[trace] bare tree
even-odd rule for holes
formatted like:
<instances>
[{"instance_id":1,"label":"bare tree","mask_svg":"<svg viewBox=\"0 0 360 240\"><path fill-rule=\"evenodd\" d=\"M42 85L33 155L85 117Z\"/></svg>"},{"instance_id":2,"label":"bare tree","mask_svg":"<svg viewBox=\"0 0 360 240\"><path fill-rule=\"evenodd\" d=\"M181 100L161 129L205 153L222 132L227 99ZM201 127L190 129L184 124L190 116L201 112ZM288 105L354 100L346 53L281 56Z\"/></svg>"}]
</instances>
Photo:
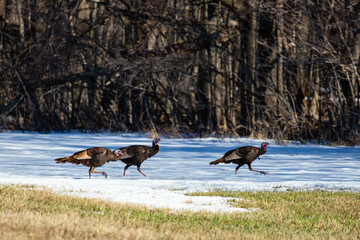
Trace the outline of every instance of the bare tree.
<instances>
[{"instance_id":1,"label":"bare tree","mask_svg":"<svg viewBox=\"0 0 360 240\"><path fill-rule=\"evenodd\" d=\"M152 1L90 1L80 0L20 1L9 0L0 2L0 87L0 128L37 131L69 130L74 129L86 131L145 131L175 134L228 134L287 139L329 141L341 141L351 144L359 143L360 108L359 69L360 52L359 15L360 3L351 0L331 1L318 1L298 0L290 2L281 0L227 1Z\"/></svg>"}]
</instances>

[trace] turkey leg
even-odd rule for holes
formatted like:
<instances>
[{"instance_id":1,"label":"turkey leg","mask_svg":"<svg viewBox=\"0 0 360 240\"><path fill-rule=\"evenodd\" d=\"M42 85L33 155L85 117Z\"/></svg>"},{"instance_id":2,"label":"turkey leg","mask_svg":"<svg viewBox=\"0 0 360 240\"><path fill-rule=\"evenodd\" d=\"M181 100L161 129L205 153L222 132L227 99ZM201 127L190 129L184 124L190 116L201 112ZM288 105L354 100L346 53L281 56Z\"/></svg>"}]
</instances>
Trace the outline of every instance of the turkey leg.
<instances>
[{"instance_id":1,"label":"turkey leg","mask_svg":"<svg viewBox=\"0 0 360 240\"><path fill-rule=\"evenodd\" d=\"M140 173L146 177L146 176L141 170L140 166L138 166L137 169Z\"/></svg>"},{"instance_id":2,"label":"turkey leg","mask_svg":"<svg viewBox=\"0 0 360 240\"><path fill-rule=\"evenodd\" d=\"M107 176L106 172L97 172L93 171L95 170L95 167L91 167L89 170L89 179L91 179L91 173L100 173L104 175L107 180Z\"/></svg>"},{"instance_id":3,"label":"turkey leg","mask_svg":"<svg viewBox=\"0 0 360 240\"><path fill-rule=\"evenodd\" d=\"M251 164L248 164L249 170L255 172L259 172L260 174L264 174L265 175L269 173L266 172L252 169Z\"/></svg>"},{"instance_id":4,"label":"turkey leg","mask_svg":"<svg viewBox=\"0 0 360 240\"><path fill-rule=\"evenodd\" d=\"M239 168L245 164L240 164L236 167L235 171L235 175L236 175Z\"/></svg>"},{"instance_id":5,"label":"turkey leg","mask_svg":"<svg viewBox=\"0 0 360 240\"><path fill-rule=\"evenodd\" d=\"M123 176L125 176L126 170L132 165L130 164L129 164L125 166Z\"/></svg>"}]
</instances>

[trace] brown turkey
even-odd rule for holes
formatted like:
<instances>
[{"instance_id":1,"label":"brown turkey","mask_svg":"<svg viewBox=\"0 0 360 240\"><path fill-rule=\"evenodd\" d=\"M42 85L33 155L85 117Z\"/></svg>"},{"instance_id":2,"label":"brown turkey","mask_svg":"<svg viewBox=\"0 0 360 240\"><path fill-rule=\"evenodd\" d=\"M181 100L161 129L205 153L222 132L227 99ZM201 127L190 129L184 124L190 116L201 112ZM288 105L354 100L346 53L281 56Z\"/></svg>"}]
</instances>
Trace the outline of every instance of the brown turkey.
<instances>
[{"instance_id":1,"label":"brown turkey","mask_svg":"<svg viewBox=\"0 0 360 240\"><path fill-rule=\"evenodd\" d=\"M251 164L256 158L260 159L259 156L266 153L266 148L269 144L268 142L264 142L261 144L261 148L259 148L252 146L246 146L237 148L229 151L225 153L223 157L210 163L210 165L216 165L220 163L224 163L226 164L231 163L238 164L238 165L235 170L235 175L236 175L239 168L245 164L247 164L250 171L258 172L265 175L267 174L266 172L252 169Z\"/></svg>"},{"instance_id":2,"label":"brown turkey","mask_svg":"<svg viewBox=\"0 0 360 240\"><path fill-rule=\"evenodd\" d=\"M89 172L89 177L91 180L91 173L102 173L107 179L107 175L106 172L96 172L94 171L96 167L100 167L104 165L106 163L112 161L117 161L123 153L118 149L111 151L110 149L103 147L93 147L80 151L79 151L70 156L55 159L56 163L67 163L65 162L76 164L81 164L85 166L90 167Z\"/></svg>"},{"instance_id":3,"label":"brown turkey","mask_svg":"<svg viewBox=\"0 0 360 240\"><path fill-rule=\"evenodd\" d=\"M121 161L126 164L123 175L125 176L126 171L130 166L135 165L137 166L137 170L143 175L146 177L146 175L142 172L140 167L143 162L147 159L150 158L159 152L159 147L158 143L160 140L160 138L154 138L152 143L152 147L145 146L141 145L134 145L122 148L119 148L123 154L120 158Z\"/></svg>"}]
</instances>

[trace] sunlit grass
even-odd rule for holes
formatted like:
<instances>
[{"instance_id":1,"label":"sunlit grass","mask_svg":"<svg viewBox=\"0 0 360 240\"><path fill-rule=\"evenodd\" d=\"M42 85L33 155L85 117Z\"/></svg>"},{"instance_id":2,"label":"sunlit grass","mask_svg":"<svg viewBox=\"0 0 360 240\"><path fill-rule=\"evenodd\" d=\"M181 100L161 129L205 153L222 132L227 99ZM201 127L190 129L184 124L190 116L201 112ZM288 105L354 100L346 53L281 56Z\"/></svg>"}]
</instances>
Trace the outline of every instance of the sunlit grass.
<instances>
[{"instance_id":1,"label":"sunlit grass","mask_svg":"<svg viewBox=\"0 0 360 240\"><path fill-rule=\"evenodd\" d=\"M239 207L257 210L246 213L236 213L228 214L224 213L192 212L174 212L164 209L150 209L139 206L127 204L121 204L94 199L88 199L59 195L48 189L40 189L35 186L8 186L0 185L0 239L280 239L311 239L315 238L332 239L356 239L360 237L359 210L360 194L347 192L307 191L275 192L242 192L220 191L205 193L193 193L189 195L201 195L230 197L228 203L235 207Z\"/></svg>"},{"instance_id":2,"label":"sunlit grass","mask_svg":"<svg viewBox=\"0 0 360 240\"><path fill-rule=\"evenodd\" d=\"M299 236L309 234L309 236L345 238L351 239L360 237L360 193L345 191L328 191L316 190L312 191L302 190L293 190L289 191L271 191L249 192L218 191L203 193L204 192L187 194L193 196L213 196L232 197L228 202L234 207L238 207L250 209L257 209L251 216L247 215L241 219L247 219L243 223L244 228L277 233L286 235L289 232Z\"/></svg>"}]
</instances>

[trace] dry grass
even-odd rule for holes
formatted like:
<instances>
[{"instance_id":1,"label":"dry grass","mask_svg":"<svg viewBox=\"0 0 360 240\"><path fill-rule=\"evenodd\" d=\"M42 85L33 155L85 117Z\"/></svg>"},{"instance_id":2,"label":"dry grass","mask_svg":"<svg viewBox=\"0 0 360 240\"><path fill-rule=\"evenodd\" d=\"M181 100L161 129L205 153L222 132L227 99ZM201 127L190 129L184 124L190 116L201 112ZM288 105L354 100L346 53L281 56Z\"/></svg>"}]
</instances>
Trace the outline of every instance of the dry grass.
<instances>
[{"instance_id":1,"label":"dry grass","mask_svg":"<svg viewBox=\"0 0 360 240\"><path fill-rule=\"evenodd\" d=\"M249 192L217 191L205 193L193 193L188 195L199 196L213 196L232 197L233 199L228 201L231 206L257 210L252 215L245 215L241 218L243 228L249 231L265 232L270 235L274 236L278 235L287 238L295 238L302 239L306 238L347 239L360 239L360 193L356 192L342 191L337 192L316 190L312 191L302 190L295 191L292 190L284 192L271 191Z\"/></svg>"},{"instance_id":2,"label":"dry grass","mask_svg":"<svg viewBox=\"0 0 360 240\"><path fill-rule=\"evenodd\" d=\"M209 213L179 212L175 213L164 209L151 210L144 207L114 203L93 199L87 199L58 195L47 189L37 189L32 186L6 186L0 185L0 239L164 239L308 239L355 239L360 237L359 211L360 193L339 192L335 193L315 191L286 193L268 192L253 193L247 192L227 192L219 191L205 194L210 195L230 196L235 199L230 203L241 207L252 208L259 208L260 210L249 213L219 214ZM203 195L206 193L197 193L193 195Z\"/></svg>"}]
</instances>

